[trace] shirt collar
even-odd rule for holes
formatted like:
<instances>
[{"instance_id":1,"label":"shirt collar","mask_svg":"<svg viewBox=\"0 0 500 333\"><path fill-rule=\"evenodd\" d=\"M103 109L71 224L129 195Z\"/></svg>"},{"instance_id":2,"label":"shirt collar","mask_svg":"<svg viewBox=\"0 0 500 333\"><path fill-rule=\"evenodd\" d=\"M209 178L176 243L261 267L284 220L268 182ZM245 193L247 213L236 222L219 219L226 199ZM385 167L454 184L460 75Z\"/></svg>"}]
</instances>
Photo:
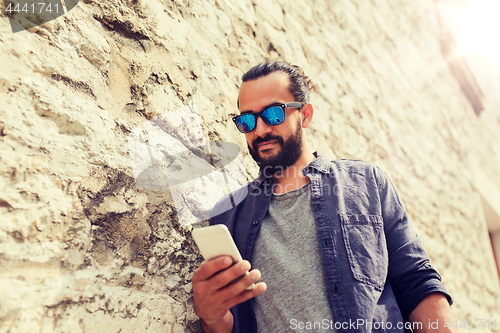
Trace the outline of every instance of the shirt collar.
<instances>
[{"instance_id":1,"label":"shirt collar","mask_svg":"<svg viewBox=\"0 0 500 333\"><path fill-rule=\"evenodd\" d=\"M301 171L306 177L306 175L314 172L313 169L323 173L328 173L330 161L326 157L317 151L313 153L316 158L307 166ZM253 189L257 189L261 186L263 182L274 183L272 176L266 176L260 169L258 177L254 180L252 185Z\"/></svg>"},{"instance_id":2,"label":"shirt collar","mask_svg":"<svg viewBox=\"0 0 500 333\"><path fill-rule=\"evenodd\" d=\"M328 173L329 171L330 160L320 153L316 151L316 152L313 153L316 158L307 166L302 171L304 175L306 175L312 173L314 169L318 171L324 173Z\"/></svg>"},{"instance_id":3,"label":"shirt collar","mask_svg":"<svg viewBox=\"0 0 500 333\"><path fill-rule=\"evenodd\" d=\"M266 181L266 182L270 183L274 182L274 178L273 180L272 176L267 176L261 171L263 170L259 170L259 174L257 178L253 181L253 186L252 184L253 189L256 189L260 187L262 183Z\"/></svg>"}]
</instances>

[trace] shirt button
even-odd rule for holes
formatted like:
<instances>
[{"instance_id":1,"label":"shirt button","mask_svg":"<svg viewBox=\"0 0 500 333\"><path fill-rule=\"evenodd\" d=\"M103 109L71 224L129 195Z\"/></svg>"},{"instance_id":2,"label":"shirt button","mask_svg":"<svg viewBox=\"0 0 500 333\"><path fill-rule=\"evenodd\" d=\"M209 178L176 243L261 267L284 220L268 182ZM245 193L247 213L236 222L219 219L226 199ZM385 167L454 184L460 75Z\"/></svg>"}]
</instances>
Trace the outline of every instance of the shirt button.
<instances>
[{"instance_id":1,"label":"shirt button","mask_svg":"<svg viewBox=\"0 0 500 333\"><path fill-rule=\"evenodd\" d=\"M318 203L315 207L315 208L318 212L321 208L321 205L319 204Z\"/></svg>"},{"instance_id":2,"label":"shirt button","mask_svg":"<svg viewBox=\"0 0 500 333\"><path fill-rule=\"evenodd\" d=\"M334 285L333 291L334 293L338 293L338 286L336 285Z\"/></svg>"},{"instance_id":3,"label":"shirt button","mask_svg":"<svg viewBox=\"0 0 500 333\"><path fill-rule=\"evenodd\" d=\"M253 223L254 226L257 226L259 222L258 220L254 220Z\"/></svg>"}]
</instances>

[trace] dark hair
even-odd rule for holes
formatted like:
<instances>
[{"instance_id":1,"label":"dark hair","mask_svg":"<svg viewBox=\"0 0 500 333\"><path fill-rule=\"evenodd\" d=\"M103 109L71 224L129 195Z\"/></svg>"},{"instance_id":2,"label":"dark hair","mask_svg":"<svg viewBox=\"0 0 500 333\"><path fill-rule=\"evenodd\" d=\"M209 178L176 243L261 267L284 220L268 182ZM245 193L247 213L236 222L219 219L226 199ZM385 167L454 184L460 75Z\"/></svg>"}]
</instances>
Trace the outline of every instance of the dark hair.
<instances>
[{"instance_id":1,"label":"dark hair","mask_svg":"<svg viewBox=\"0 0 500 333\"><path fill-rule=\"evenodd\" d=\"M295 101L307 103L310 101L309 92L315 92L315 87L312 81L306 76L305 76L302 68L298 66L290 64L286 62L277 61L275 62L265 62L254 66L241 77L243 82L254 80L268 75L274 72L282 72L288 75L290 83L288 89L295 99Z\"/></svg>"}]
</instances>

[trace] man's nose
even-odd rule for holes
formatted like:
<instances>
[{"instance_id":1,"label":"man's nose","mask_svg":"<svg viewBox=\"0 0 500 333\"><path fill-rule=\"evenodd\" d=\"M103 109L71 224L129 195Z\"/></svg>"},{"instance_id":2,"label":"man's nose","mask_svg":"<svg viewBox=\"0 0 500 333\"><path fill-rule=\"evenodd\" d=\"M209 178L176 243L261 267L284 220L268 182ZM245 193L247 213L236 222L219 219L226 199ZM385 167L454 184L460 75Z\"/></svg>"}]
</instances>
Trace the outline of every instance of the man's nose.
<instances>
[{"instance_id":1,"label":"man's nose","mask_svg":"<svg viewBox=\"0 0 500 333\"><path fill-rule=\"evenodd\" d=\"M261 118L262 117L258 117L257 119L255 131L255 135L260 137L264 137L265 136L269 133L273 131L272 130L271 126L266 124Z\"/></svg>"}]
</instances>

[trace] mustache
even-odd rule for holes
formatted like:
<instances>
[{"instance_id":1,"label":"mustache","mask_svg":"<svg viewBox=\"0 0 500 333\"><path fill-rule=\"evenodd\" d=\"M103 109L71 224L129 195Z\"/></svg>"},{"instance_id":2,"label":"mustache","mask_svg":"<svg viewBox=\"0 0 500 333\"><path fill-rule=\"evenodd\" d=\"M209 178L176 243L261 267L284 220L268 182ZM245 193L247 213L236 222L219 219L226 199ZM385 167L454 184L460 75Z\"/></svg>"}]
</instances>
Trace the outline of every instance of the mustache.
<instances>
[{"instance_id":1,"label":"mustache","mask_svg":"<svg viewBox=\"0 0 500 333\"><path fill-rule=\"evenodd\" d=\"M259 144L272 141L277 141L282 145L284 144L284 140L281 136L275 135L268 135L264 137L259 137L255 139L252 143L252 147L254 151L257 151L258 147Z\"/></svg>"}]
</instances>

